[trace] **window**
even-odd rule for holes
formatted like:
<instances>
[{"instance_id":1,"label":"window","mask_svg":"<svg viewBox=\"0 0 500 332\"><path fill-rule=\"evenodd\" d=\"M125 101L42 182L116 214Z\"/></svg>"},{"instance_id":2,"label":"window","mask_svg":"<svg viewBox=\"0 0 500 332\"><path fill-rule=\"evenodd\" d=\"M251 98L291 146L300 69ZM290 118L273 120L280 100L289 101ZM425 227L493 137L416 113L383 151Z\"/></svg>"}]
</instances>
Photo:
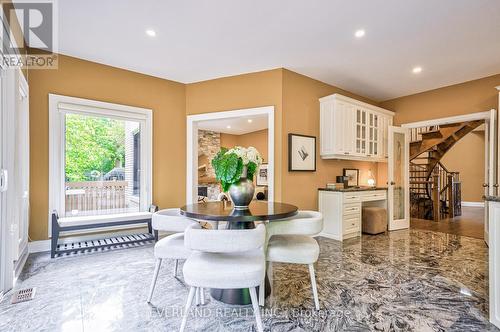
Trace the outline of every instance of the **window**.
<instances>
[{"instance_id":1,"label":"window","mask_svg":"<svg viewBox=\"0 0 500 332\"><path fill-rule=\"evenodd\" d=\"M136 196L139 194L140 184L140 134L137 130L137 132L133 134L133 195Z\"/></svg>"},{"instance_id":2,"label":"window","mask_svg":"<svg viewBox=\"0 0 500 332\"><path fill-rule=\"evenodd\" d=\"M151 203L151 163L152 157L151 140L151 110L84 99L49 94L50 155L49 194L50 211L57 210L60 216L110 215L118 213L126 213L146 211Z\"/></svg>"},{"instance_id":3,"label":"window","mask_svg":"<svg viewBox=\"0 0 500 332\"><path fill-rule=\"evenodd\" d=\"M138 174L140 168L139 161L139 143L136 138L140 132L140 123L136 121L125 121L102 116L91 116L80 114L66 113L65 121L65 216L109 214L140 211L139 203L140 199L140 184L141 180Z\"/></svg>"}]
</instances>

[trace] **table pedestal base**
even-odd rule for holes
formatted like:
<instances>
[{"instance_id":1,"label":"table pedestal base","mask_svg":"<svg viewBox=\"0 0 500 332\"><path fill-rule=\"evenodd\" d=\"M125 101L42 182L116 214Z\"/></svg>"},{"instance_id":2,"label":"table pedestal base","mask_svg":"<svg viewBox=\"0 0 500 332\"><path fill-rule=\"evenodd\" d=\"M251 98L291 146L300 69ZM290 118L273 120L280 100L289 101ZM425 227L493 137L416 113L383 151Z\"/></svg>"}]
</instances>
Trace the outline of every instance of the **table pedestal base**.
<instances>
[{"instance_id":1,"label":"table pedestal base","mask_svg":"<svg viewBox=\"0 0 500 332\"><path fill-rule=\"evenodd\" d=\"M238 305L247 305L252 304L248 287L244 289L211 289L210 294L214 299L222 302L227 304ZM267 298L271 292L269 280L266 275L265 281L266 285L265 290L265 297ZM259 287L257 287L257 295L259 295Z\"/></svg>"}]
</instances>

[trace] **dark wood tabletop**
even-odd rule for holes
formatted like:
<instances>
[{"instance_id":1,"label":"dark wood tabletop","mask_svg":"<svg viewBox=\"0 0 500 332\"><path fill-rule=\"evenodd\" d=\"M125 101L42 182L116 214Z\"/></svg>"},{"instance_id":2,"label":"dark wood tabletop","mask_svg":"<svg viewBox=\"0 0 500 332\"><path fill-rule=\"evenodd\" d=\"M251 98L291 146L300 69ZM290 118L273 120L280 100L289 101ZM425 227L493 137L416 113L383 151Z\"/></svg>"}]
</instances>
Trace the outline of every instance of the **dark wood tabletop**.
<instances>
[{"instance_id":1,"label":"dark wood tabletop","mask_svg":"<svg viewBox=\"0 0 500 332\"><path fill-rule=\"evenodd\" d=\"M296 206L289 204L276 202L258 201L252 201L247 210L236 210L230 202L205 202L188 205L181 207L181 214L187 217L197 219L213 221L242 222L249 222L270 220L268 221L283 219L296 215L298 210Z\"/></svg>"}]
</instances>

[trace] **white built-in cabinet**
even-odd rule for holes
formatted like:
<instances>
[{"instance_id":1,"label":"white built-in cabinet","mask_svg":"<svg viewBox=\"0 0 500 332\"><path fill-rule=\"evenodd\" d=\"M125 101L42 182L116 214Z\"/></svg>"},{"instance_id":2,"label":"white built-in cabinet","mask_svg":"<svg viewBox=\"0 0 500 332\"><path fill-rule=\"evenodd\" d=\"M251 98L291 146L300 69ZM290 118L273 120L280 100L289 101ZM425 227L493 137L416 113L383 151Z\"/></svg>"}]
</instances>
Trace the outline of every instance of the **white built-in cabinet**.
<instances>
[{"instance_id":1,"label":"white built-in cabinet","mask_svg":"<svg viewBox=\"0 0 500 332\"><path fill-rule=\"evenodd\" d=\"M350 238L361 236L362 228L362 206L374 206L387 208L387 191L384 189L373 189L375 190L347 191L341 191L319 190L319 211L323 214L324 222L323 230L320 235L340 241Z\"/></svg>"},{"instance_id":2,"label":"white built-in cabinet","mask_svg":"<svg viewBox=\"0 0 500 332\"><path fill-rule=\"evenodd\" d=\"M320 154L323 159L343 159L377 161L387 161L388 153L387 145L388 139L388 127L392 124L394 113L376 106L372 105L338 94L334 94L319 99L320 103Z\"/></svg>"}]
</instances>

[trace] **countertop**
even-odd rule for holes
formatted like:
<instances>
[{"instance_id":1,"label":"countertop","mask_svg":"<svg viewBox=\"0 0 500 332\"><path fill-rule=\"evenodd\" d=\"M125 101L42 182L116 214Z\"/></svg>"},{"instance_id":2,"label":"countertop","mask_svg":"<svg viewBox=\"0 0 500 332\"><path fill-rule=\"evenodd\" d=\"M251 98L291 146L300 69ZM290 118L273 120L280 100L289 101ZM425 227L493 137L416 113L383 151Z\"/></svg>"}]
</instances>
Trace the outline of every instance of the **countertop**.
<instances>
[{"instance_id":1,"label":"countertop","mask_svg":"<svg viewBox=\"0 0 500 332\"><path fill-rule=\"evenodd\" d=\"M329 188L318 188L319 191L324 191L343 192L351 192L364 191L383 190L387 190L387 188L385 187L374 187L362 186L364 187L359 187L341 188L337 188L333 189ZM500 202L500 197L499 200Z\"/></svg>"}]
</instances>

